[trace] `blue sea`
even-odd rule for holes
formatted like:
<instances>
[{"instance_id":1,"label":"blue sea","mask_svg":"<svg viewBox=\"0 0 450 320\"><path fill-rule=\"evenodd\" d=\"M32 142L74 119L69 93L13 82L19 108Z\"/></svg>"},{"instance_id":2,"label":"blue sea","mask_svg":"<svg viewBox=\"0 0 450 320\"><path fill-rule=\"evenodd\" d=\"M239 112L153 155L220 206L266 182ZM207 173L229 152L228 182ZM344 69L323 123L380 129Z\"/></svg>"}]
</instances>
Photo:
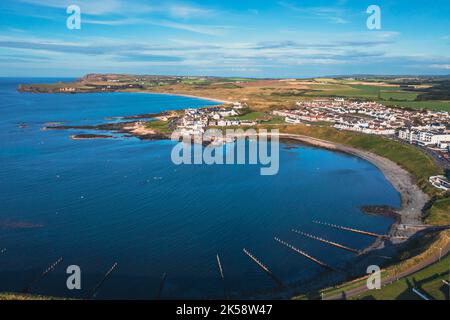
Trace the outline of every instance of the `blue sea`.
<instances>
[{"instance_id":1,"label":"blue sea","mask_svg":"<svg viewBox=\"0 0 450 320\"><path fill-rule=\"evenodd\" d=\"M344 232L311 223L315 219L382 233L388 230L393 221L387 218L365 215L359 208L364 205L381 205L400 206L400 196L375 166L357 157L287 142L281 145L279 174L272 176L260 176L260 167L253 165L173 165L170 156L175 141L144 141L134 138L123 138L99 140L71 140L69 136L86 131L41 130L48 122L58 122L71 125L104 123L110 117L152 113L168 110L215 105L214 101L167 95L130 93L54 94L18 93L16 89L19 83L42 83L68 79L26 79L0 78L0 249L7 248L0 256L0 291L22 291L28 287L32 293L84 298L89 296L111 266L117 262L117 267L98 290L97 299L151 299L157 296L163 274L167 275L160 298L223 298L227 296L244 297L259 291L271 290L276 284L242 252L245 247L270 268L273 273L287 283L309 279L325 271L318 266L272 240L275 235L334 267L343 267L351 261L354 255L295 234L290 229L297 228L357 248L367 247L374 240L365 236ZM77 264L81 269L82 289L69 291L66 286L66 267ZM64 258L54 270L43 276L43 271L60 257ZM220 254L225 279L221 281L215 255Z\"/></svg>"}]
</instances>

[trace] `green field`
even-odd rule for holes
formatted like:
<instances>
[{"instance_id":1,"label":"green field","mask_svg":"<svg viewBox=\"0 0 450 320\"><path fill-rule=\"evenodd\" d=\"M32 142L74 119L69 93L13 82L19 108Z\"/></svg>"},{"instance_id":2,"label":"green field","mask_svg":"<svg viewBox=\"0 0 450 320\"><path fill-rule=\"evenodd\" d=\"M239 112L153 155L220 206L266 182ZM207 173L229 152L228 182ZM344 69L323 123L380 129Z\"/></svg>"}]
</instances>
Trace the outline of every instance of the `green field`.
<instances>
[{"instance_id":1,"label":"green field","mask_svg":"<svg viewBox=\"0 0 450 320\"><path fill-rule=\"evenodd\" d=\"M407 277L399 280L389 285L383 287L379 290L372 290L359 296L353 297L353 299L388 300L422 300L419 296L412 291L414 287L431 299L438 300L448 300L449 296L450 288L441 281L444 280L450 281L450 256L448 255L440 261L435 263L430 266Z\"/></svg>"},{"instance_id":2,"label":"green field","mask_svg":"<svg viewBox=\"0 0 450 320\"><path fill-rule=\"evenodd\" d=\"M434 101L429 100L431 101L378 101L381 103L387 106L395 106L406 107L416 109L428 109L438 111L445 111L450 112L450 101Z\"/></svg>"},{"instance_id":3,"label":"green field","mask_svg":"<svg viewBox=\"0 0 450 320\"><path fill-rule=\"evenodd\" d=\"M379 96L381 100L398 100L413 101L417 98L418 94L414 92L398 90L381 90L380 92L380 96Z\"/></svg>"},{"instance_id":4,"label":"green field","mask_svg":"<svg viewBox=\"0 0 450 320\"><path fill-rule=\"evenodd\" d=\"M360 85L352 84L348 81L335 81L335 82L324 84L310 84L311 90L305 93L306 96L322 97L337 97L370 99L388 106L392 106L407 107L415 109L429 109L439 111L450 111L450 101L429 100L425 101L415 101L419 93L416 92L404 90L398 87L385 87L373 85Z\"/></svg>"},{"instance_id":5,"label":"green field","mask_svg":"<svg viewBox=\"0 0 450 320\"><path fill-rule=\"evenodd\" d=\"M336 96L354 98L377 99L379 96L383 99L397 98L398 99L413 100L417 95L416 93L404 91L396 87L386 87L363 85L359 85L355 84L353 85L345 83L333 83L331 84L313 84L311 86L314 91L308 92L307 95L320 96Z\"/></svg>"},{"instance_id":6,"label":"green field","mask_svg":"<svg viewBox=\"0 0 450 320\"><path fill-rule=\"evenodd\" d=\"M227 117L227 119L246 120L250 121L254 121L267 118L266 117L266 115L264 112L252 111L254 112L249 112L239 116L235 116Z\"/></svg>"},{"instance_id":7,"label":"green field","mask_svg":"<svg viewBox=\"0 0 450 320\"><path fill-rule=\"evenodd\" d=\"M446 197L441 199L436 200L431 208L427 211L427 215L425 219L425 223L433 225L448 224L450 224L450 197Z\"/></svg>"},{"instance_id":8,"label":"green field","mask_svg":"<svg viewBox=\"0 0 450 320\"><path fill-rule=\"evenodd\" d=\"M285 124L285 118L280 116L271 116L270 120L264 120L263 123L268 125Z\"/></svg>"},{"instance_id":9,"label":"green field","mask_svg":"<svg viewBox=\"0 0 450 320\"><path fill-rule=\"evenodd\" d=\"M155 130L156 131L162 133L170 133L171 131L171 129L169 127L169 121L148 121L145 125L146 128Z\"/></svg>"}]
</instances>

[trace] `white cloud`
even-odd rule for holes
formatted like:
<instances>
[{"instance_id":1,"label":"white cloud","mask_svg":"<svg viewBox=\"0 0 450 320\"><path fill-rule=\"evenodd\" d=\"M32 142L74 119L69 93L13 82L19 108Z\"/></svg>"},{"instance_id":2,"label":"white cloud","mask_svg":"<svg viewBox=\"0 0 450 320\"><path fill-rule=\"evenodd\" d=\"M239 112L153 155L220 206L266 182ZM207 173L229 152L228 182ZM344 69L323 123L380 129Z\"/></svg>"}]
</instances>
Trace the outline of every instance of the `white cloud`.
<instances>
[{"instance_id":1,"label":"white cloud","mask_svg":"<svg viewBox=\"0 0 450 320\"><path fill-rule=\"evenodd\" d=\"M152 1L147 3L139 1L113 0L17 0L23 3L39 6L64 9L71 5L77 5L80 7L82 14L99 16L104 15L115 15L120 16L133 14L136 15L141 15L147 13L156 13L176 18L210 17L216 13L213 10L187 4L173 3L168 3L165 1Z\"/></svg>"},{"instance_id":2,"label":"white cloud","mask_svg":"<svg viewBox=\"0 0 450 320\"><path fill-rule=\"evenodd\" d=\"M63 9L69 6L74 4L79 6L83 14L95 15L112 14L116 14L122 12L128 12L132 11L139 12L144 12L149 11L150 7L143 5L139 5L131 3L128 5L119 0L98 0L94 1L84 0L78 0L74 1L70 0L18 0L21 2L33 5L54 8L59 8Z\"/></svg>"},{"instance_id":3,"label":"white cloud","mask_svg":"<svg viewBox=\"0 0 450 320\"><path fill-rule=\"evenodd\" d=\"M220 36L225 34L227 30L232 28L228 26L208 25L181 23L168 20L158 20L135 18L121 18L108 20L96 19L87 19L83 19L83 23L89 24L106 25L112 26L135 25L151 25L169 28L171 29L182 30L200 34L216 36Z\"/></svg>"},{"instance_id":4,"label":"white cloud","mask_svg":"<svg viewBox=\"0 0 450 320\"><path fill-rule=\"evenodd\" d=\"M175 22L171 21L164 20L160 21L150 21L147 23L151 24L170 28L182 30L189 31L202 34L219 36L217 35L222 35L231 27L225 26L220 26L202 25L188 24Z\"/></svg>"},{"instance_id":5,"label":"white cloud","mask_svg":"<svg viewBox=\"0 0 450 320\"><path fill-rule=\"evenodd\" d=\"M431 65L431 67L437 69L450 70L450 64L435 64Z\"/></svg>"},{"instance_id":6,"label":"white cloud","mask_svg":"<svg viewBox=\"0 0 450 320\"><path fill-rule=\"evenodd\" d=\"M209 17L215 14L213 10L196 7L187 5L175 4L173 5L169 5L167 9L167 10L172 17L178 18L182 18L184 19L194 17Z\"/></svg>"},{"instance_id":7,"label":"white cloud","mask_svg":"<svg viewBox=\"0 0 450 320\"><path fill-rule=\"evenodd\" d=\"M292 3L285 1L281 1L277 3L282 7L283 7L291 11L296 12L307 18L314 18L319 19L326 20L332 23L339 24L344 24L348 23L347 18L350 14L348 10L340 8L336 6L331 7L302 7Z\"/></svg>"}]
</instances>

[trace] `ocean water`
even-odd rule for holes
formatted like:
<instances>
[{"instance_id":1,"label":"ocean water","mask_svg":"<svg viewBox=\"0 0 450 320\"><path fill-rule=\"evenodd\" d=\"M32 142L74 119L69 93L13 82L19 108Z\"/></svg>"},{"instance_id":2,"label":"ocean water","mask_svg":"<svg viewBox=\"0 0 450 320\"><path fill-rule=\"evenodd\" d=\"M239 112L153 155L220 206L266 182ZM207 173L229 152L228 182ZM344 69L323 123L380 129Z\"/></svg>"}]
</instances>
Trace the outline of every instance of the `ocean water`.
<instances>
[{"instance_id":1,"label":"ocean water","mask_svg":"<svg viewBox=\"0 0 450 320\"><path fill-rule=\"evenodd\" d=\"M357 157L286 142L281 145L279 174L274 176L260 176L258 166L250 165L219 166L197 165L174 165L169 156L175 143L170 141L143 141L133 138L72 141L69 136L84 131L42 131L42 127L49 122L63 122L69 125L100 123L109 117L158 112L165 110L214 105L212 101L165 95L117 93L61 95L17 93L16 88L20 82L50 82L56 79L22 79L0 78L0 248L7 248L0 256L0 291L21 291L32 285L31 292L72 297L88 297L110 267L117 261L117 267L98 292L97 298L151 299L156 297L163 273L167 275L161 298L222 298L227 295L245 296L261 290L270 290L275 284L241 250L247 248L285 282L305 280L324 272L320 267L273 241L275 235L335 267L344 267L354 255L293 234L290 230L296 228L358 248L365 248L373 239L363 236L340 231L311 223L315 219L382 233L388 230L392 220L363 214L359 208L364 205L400 205L400 196L375 166ZM77 264L82 270L82 290L69 291L66 287L66 267ZM39 274L61 256L64 260L51 272L40 279ZM220 255L225 277L224 282L220 279L215 254Z\"/></svg>"}]
</instances>

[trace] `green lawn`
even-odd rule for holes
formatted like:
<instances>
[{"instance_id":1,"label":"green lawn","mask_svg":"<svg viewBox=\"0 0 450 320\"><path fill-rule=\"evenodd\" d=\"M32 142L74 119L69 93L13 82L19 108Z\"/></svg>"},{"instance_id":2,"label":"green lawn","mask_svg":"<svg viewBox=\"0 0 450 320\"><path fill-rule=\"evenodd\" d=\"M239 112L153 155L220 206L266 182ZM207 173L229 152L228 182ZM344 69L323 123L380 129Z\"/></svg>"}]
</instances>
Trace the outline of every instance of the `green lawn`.
<instances>
[{"instance_id":1,"label":"green lawn","mask_svg":"<svg viewBox=\"0 0 450 320\"><path fill-rule=\"evenodd\" d=\"M440 261L432 265L405 278L399 280L378 290L372 290L359 296L354 297L354 299L365 299L388 300L421 300L421 298L412 291L412 288L416 288L430 298L437 300L449 300L449 287L444 284L442 280L450 280L450 275L449 271L450 267L450 256L448 255Z\"/></svg>"},{"instance_id":2,"label":"green lawn","mask_svg":"<svg viewBox=\"0 0 450 320\"><path fill-rule=\"evenodd\" d=\"M171 131L171 129L169 127L169 122L167 121L150 121L145 124L145 125L147 128L152 129L158 132L163 133L170 133Z\"/></svg>"},{"instance_id":3,"label":"green lawn","mask_svg":"<svg viewBox=\"0 0 450 320\"><path fill-rule=\"evenodd\" d=\"M259 112L255 111L253 112L249 112L244 114L240 116L235 116L227 117L228 119L247 120L252 121L257 120L264 119L267 117L265 113L263 112Z\"/></svg>"},{"instance_id":4,"label":"green lawn","mask_svg":"<svg viewBox=\"0 0 450 320\"><path fill-rule=\"evenodd\" d=\"M419 94L416 92L403 90L397 87L387 87L364 85L354 85L348 82L335 82L337 83L321 84L314 84L310 85L312 90L305 93L308 96L321 97L333 97L337 96L349 98L359 98L375 100L387 106L394 106L407 107L415 109L428 109L440 111L446 111L450 112L450 101L440 101L436 100L420 101L414 101Z\"/></svg>"},{"instance_id":5,"label":"green lawn","mask_svg":"<svg viewBox=\"0 0 450 320\"><path fill-rule=\"evenodd\" d=\"M262 122L265 124L285 124L285 118L280 116L272 116L269 120Z\"/></svg>"},{"instance_id":6,"label":"green lawn","mask_svg":"<svg viewBox=\"0 0 450 320\"><path fill-rule=\"evenodd\" d=\"M425 219L425 223L434 225L445 224L450 224L450 197L444 197L446 198L436 200L431 208L427 211L427 215Z\"/></svg>"}]
</instances>

